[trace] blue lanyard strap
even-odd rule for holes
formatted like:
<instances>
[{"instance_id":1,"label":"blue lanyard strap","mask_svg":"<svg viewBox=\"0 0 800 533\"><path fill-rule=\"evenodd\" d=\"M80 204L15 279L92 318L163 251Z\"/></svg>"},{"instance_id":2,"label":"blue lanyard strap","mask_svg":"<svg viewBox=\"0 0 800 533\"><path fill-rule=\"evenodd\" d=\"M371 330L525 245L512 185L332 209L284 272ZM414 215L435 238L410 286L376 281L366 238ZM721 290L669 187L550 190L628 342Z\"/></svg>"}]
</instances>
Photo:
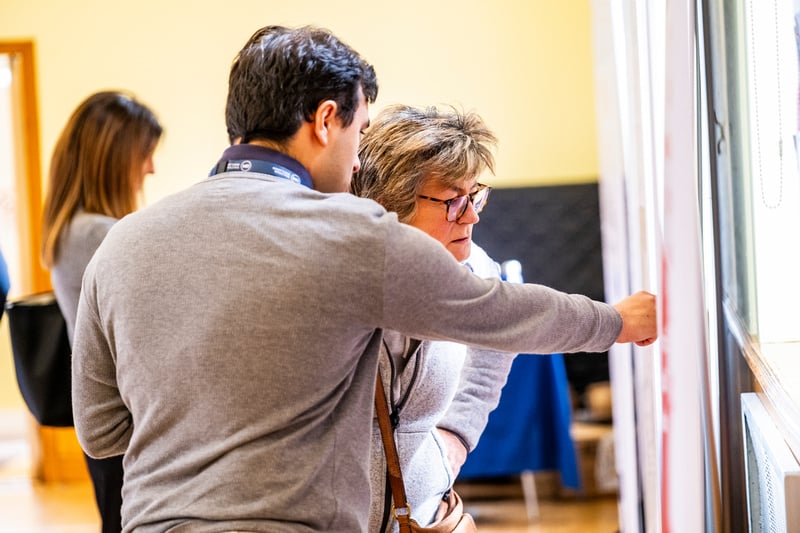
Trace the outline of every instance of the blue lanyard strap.
<instances>
[{"instance_id":1,"label":"blue lanyard strap","mask_svg":"<svg viewBox=\"0 0 800 533\"><path fill-rule=\"evenodd\" d=\"M310 180L306 177L300 175L284 166L274 162L254 159L226 160L222 159L211 171L209 176L213 176L220 173L227 172L249 172L260 173L306 186L306 187L313 188Z\"/></svg>"}]
</instances>

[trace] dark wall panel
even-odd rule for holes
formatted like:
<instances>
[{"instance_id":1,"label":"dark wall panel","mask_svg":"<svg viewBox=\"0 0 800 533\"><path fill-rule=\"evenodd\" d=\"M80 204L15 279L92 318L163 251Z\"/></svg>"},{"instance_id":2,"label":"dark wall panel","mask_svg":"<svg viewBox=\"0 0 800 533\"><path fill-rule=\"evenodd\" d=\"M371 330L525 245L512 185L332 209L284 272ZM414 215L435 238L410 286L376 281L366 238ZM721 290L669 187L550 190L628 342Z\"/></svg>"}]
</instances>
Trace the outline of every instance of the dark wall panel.
<instances>
[{"instance_id":1,"label":"dark wall panel","mask_svg":"<svg viewBox=\"0 0 800 533\"><path fill-rule=\"evenodd\" d=\"M480 216L482 221L474 227L473 239L498 262L517 258L522 264L524 281L546 285L565 292L584 294L596 300L604 299L599 207L597 184L493 189L488 204ZM569 379L578 394L591 382L608 380L607 354L576 354L565 358Z\"/></svg>"}]
</instances>

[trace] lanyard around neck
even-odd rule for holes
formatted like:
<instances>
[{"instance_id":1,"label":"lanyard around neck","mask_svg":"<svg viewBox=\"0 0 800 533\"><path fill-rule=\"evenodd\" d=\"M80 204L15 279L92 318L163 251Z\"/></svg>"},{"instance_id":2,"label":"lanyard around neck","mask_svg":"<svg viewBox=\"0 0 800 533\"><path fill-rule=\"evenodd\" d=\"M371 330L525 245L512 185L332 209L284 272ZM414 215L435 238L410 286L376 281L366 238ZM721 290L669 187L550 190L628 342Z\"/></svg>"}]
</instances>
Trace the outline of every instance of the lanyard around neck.
<instances>
[{"instance_id":1,"label":"lanyard around neck","mask_svg":"<svg viewBox=\"0 0 800 533\"><path fill-rule=\"evenodd\" d=\"M220 173L239 172L251 172L263 174L306 186L312 188L311 181L286 167L277 163L270 161L254 159L226 160L222 159L213 169L208 176L213 176Z\"/></svg>"}]
</instances>

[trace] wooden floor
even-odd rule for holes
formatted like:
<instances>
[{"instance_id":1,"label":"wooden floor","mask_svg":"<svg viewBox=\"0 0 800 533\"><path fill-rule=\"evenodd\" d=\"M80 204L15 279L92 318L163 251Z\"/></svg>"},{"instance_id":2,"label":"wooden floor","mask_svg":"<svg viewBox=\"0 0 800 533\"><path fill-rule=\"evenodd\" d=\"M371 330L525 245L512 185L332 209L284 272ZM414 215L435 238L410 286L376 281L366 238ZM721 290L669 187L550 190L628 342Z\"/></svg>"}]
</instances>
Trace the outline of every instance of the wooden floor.
<instances>
[{"instance_id":1,"label":"wooden floor","mask_svg":"<svg viewBox=\"0 0 800 533\"><path fill-rule=\"evenodd\" d=\"M603 497L579 502L569 501L544 500L540 502L541 514L538 520L528 521L525 515L524 504L518 501L498 502L476 506L471 506L467 509L476 517L476 523L481 533L611 533L618 532L617 503L613 498Z\"/></svg>"},{"instance_id":2,"label":"wooden floor","mask_svg":"<svg viewBox=\"0 0 800 533\"><path fill-rule=\"evenodd\" d=\"M610 495L587 497L557 494L558 477L555 472L535 474L540 497L525 500L519 478L513 478L485 483L457 483L456 488L464 499L467 512L473 515L480 533L613 533L619 530L616 496Z\"/></svg>"},{"instance_id":3,"label":"wooden floor","mask_svg":"<svg viewBox=\"0 0 800 533\"><path fill-rule=\"evenodd\" d=\"M30 447L24 436L14 437L0 434L0 533L95 533L99 531L99 519L94 505L91 485L86 482L55 484L44 484L33 481L31 477L32 465ZM617 502L615 498L607 496L589 498L563 497L539 498L539 519L528 520L525 501L522 496L509 492L507 482L496 491L490 485L464 485L461 490L468 510L475 518L481 533L612 533L618 531Z\"/></svg>"}]
</instances>

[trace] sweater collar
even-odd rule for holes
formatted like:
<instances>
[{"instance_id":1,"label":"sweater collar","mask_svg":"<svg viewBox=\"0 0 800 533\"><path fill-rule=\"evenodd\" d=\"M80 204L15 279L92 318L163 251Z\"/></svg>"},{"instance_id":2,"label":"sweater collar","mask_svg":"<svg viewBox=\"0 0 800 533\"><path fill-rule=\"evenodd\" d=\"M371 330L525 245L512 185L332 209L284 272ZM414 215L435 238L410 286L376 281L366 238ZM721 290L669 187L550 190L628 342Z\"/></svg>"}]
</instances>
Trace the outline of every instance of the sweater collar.
<instances>
[{"instance_id":1,"label":"sweater collar","mask_svg":"<svg viewBox=\"0 0 800 533\"><path fill-rule=\"evenodd\" d=\"M249 144L242 144L229 146L223 153L221 158L210 173L211 176L225 172L254 172L268 175L303 185L313 189L313 182L309 173L305 167L295 159L284 153L265 147Z\"/></svg>"}]
</instances>

